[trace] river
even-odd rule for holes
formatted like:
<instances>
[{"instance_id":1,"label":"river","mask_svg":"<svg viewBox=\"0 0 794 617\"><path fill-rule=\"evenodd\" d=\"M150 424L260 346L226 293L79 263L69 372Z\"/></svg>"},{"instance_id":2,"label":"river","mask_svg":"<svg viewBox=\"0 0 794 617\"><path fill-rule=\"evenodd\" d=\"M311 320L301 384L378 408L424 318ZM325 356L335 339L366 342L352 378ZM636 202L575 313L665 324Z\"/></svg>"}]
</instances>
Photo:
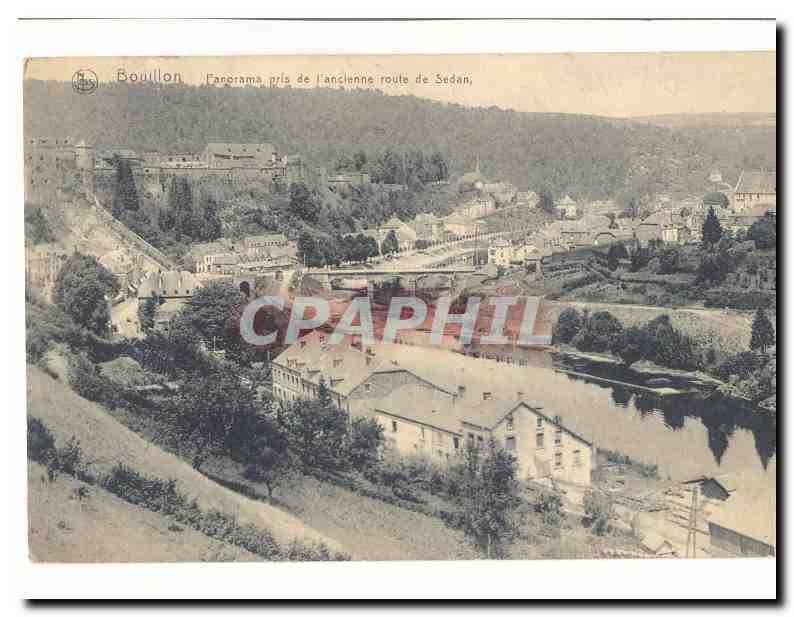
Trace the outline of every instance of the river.
<instances>
[{"instance_id":1,"label":"river","mask_svg":"<svg viewBox=\"0 0 794 617\"><path fill-rule=\"evenodd\" d=\"M706 397L700 393L659 396L638 388L606 383L585 377L550 371L550 387L561 392L556 402L563 405L565 418L590 437L600 447L621 452L636 460L657 465L661 477L682 480L704 475L737 474L767 488L774 488L776 480L776 417L761 413L742 402L722 397ZM643 383L641 376L634 380L620 367L609 367L602 364L587 366L577 363L576 370L631 383ZM560 368L570 368L560 356L555 356L554 365ZM672 380L674 387L684 384Z\"/></svg>"}]
</instances>

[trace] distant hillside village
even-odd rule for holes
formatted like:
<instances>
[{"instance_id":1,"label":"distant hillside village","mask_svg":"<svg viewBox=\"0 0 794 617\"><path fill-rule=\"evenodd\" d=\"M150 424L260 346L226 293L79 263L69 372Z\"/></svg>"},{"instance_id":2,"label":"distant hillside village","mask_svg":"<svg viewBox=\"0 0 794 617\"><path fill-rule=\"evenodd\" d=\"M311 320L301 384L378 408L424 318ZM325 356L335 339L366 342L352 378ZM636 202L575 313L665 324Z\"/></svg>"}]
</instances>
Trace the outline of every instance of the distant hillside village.
<instances>
[{"instance_id":1,"label":"distant hillside village","mask_svg":"<svg viewBox=\"0 0 794 617\"><path fill-rule=\"evenodd\" d=\"M362 236L370 243L356 251L355 261L388 258L397 253L422 252L453 243L475 241L477 264L503 268L520 267L539 277L554 254L585 248L623 245L628 251L654 244L682 245L701 242L703 223L712 208L724 230L735 236L746 233L755 221L776 214L776 173L746 169L732 188L715 169L704 180L703 195L678 200L663 194L627 210L611 200L576 200L566 193L555 198L545 191L520 190L509 182L485 177L477 160L474 169L454 179L444 179L443 160L438 163L440 170L426 185L427 192L438 195L446 215L425 211L406 221L394 215L377 225L351 233L341 239L355 244ZM124 148L97 149L81 140L40 138L25 143L26 203L67 205L79 197L88 202L101 222L116 231L116 244L96 257L122 281L122 294L145 299L156 293L161 299L183 304L204 281L220 277L233 279L253 293L257 277L268 276L279 282L310 263L298 240L277 232L191 243L181 261L172 260L115 219L94 194L94 180L114 173L121 160L127 164L140 190L146 191L147 181L163 185L163 177L201 178L207 176L231 183L253 179L286 187L311 180L342 196L374 182L368 172L346 168L329 173L323 168L308 172L299 154L283 155L271 144L209 143L199 152L182 153L138 152ZM56 244L28 242L27 281L49 294L67 252ZM169 273L168 280L189 280L193 283L172 288L159 282ZM406 185L382 182L377 185L388 191L405 191ZM533 215L532 223L518 223ZM734 284L749 283L738 277ZM160 313L168 314L169 304Z\"/></svg>"}]
</instances>

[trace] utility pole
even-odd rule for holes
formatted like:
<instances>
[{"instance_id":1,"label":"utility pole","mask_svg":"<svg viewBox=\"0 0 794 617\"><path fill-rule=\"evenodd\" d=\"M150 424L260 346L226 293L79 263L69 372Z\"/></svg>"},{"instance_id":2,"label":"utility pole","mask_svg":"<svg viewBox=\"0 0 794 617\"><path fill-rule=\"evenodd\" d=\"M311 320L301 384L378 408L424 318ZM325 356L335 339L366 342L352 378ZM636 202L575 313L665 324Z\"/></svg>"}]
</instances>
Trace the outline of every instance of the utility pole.
<instances>
[{"instance_id":1,"label":"utility pole","mask_svg":"<svg viewBox=\"0 0 794 617\"><path fill-rule=\"evenodd\" d=\"M699 487L695 484L692 488L692 497L690 509L686 551L686 558L696 558L697 544L697 525L698 499Z\"/></svg>"}]
</instances>

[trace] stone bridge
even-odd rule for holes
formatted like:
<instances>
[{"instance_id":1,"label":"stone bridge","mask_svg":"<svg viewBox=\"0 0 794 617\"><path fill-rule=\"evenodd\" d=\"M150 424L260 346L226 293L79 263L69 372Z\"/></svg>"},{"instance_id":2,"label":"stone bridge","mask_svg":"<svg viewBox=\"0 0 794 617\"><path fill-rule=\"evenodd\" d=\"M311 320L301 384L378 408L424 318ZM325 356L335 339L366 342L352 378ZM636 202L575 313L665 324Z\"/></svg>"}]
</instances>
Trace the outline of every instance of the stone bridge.
<instances>
[{"instance_id":1,"label":"stone bridge","mask_svg":"<svg viewBox=\"0 0 794 617\"><path fill-rule=\"evenodd\" d=\"M383 280L391 278L406 279L409 287L415 287L418 281L427 276L434 275L445 275L450 277L453 287L459 275L471 274L476 272L477 268L470 266L443 266L439 267L408 267L386 268L308 268L304 273L322 284L324 288L331 290L331 280L340 278L357 279L366 279L369 289L375 280Z\"/></svg>"}]
</instances>

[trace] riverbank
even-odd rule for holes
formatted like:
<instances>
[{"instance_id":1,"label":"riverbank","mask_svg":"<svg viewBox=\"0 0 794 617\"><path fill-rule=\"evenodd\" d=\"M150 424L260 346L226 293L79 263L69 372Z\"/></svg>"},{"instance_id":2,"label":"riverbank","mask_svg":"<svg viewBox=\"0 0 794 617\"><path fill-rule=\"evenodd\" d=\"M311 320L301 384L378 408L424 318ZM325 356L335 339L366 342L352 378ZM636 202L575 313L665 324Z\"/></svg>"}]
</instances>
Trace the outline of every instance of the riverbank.
<instances>
[{"instance_id":1,"label":"riverbank","mask_svg":"<svg viewBox=\"0 0 794 617\"><path fill-rule=\"evenodd\" d=\"M708 395L727 384L701 371L689 371L667 368L646 360L639 361L627 367L614 355L606 353L582 352L569 345L559 345L552 353L558 371L621 386L635 388L660 395L680 394L700 392ZM599 369L607 369L614 373L614 378L600 373Z\"/></svg>"}]
</instances>

